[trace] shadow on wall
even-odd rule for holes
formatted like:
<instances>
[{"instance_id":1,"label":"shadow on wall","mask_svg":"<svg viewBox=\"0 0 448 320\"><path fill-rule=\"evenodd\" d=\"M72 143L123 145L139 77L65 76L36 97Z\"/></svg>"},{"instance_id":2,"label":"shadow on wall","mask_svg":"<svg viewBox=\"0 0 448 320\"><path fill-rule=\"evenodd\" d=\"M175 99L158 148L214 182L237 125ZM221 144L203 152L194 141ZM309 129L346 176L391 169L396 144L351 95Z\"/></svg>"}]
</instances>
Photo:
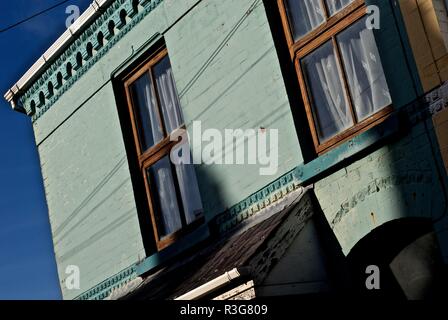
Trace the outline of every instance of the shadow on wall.
<instances>
[{"instance_id":1,"label":"shadow on wall","mask_svg":"<svg viewBox=\"0 0 448 320\"><path fill-rule=\"evenodd\" d=\"M286 89L288 98L290 104L295 126L301 149L301 153L306 164L317 156L314 150L311 133L309 127L304 105L301 97L297 74L295 70L294 66L291 62L291 58L281 20L280 13L278 8L277 1L269 0L263 0L263 2L271 31L273 36L274 45L279 59L280 66Z\"/></svg>"}]
</instances>

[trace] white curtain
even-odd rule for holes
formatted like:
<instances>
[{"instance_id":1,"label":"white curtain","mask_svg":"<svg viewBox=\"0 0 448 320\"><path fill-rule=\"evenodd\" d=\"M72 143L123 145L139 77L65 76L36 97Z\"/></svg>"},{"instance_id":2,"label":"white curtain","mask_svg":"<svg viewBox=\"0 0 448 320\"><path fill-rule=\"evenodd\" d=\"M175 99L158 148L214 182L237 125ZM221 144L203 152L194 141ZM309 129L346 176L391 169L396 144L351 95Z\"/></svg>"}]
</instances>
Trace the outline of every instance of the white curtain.
<instances>
[{"instance_id":1,"label":"white curtain","mask_svg":"<svg viewBox=\"0 0 448 320\"><path fill-rule=\"evenodd\" d=\"M143 149L147 149L163 139L163 131L155 107L156 100L152 88L149 76L146 74L133 83L131 87L132 97L133 97L134 109L138 109L139 117L138 126L141 144Z\"/></svg>"},{"instance_id":2,"label":"white curtain","mask_svg":"<svg viewBox=\"0 0 448 320\"><path fill-rule=\"evenodd\" d=\"M372 30L366 28L365 19L361 20L338 36L338 42L340 46L344 64L349 83L350 91L358 120L361 121L391 103L391 99L386 80Z\"/></svg>"},{"instance_id":3,"label":"white curtain","mask_svg":"<svg viewBox=\"0 0 448 320\"><path fill-rule=\"evenodd\" d=\"M324 15L320 0L287 0L285 3L287 12L291 27L295 40L299 39L317 27L324 22Z\"/></svg>"},{"instance_id":4,"label":"white curtain","mask_svg":"<svg viewBox=\"0 0 448 320\"><path fill-rule=\"evenodd\" d=\"M177 92L173 77L172 70L168 57L165 57L162 61L158 63L154 70L156 76L157 88L165 125L167 132L170 133L181 126L184 122L181 110Z\"/></svg>"},{"instance_id":5,"label":"white curtain","mask_svg":"<svg viewBox=\"0 0 448 320\"><path fill-rule=\"evenodd\" d=\"M152 194L158 196L157 203L159 203L161 216L158 217L159 221L158 228L160 238L161 237L171 234L182 228L179 209L176 197L176 192L173 177L171 170L170 161L167 156L148 169L150 183L156 184L152 186Z\"/></svg>"},{"instance_id":6,"label":"white curtain","mask_svg":"<svg viewBox=\"0 0 448 320\"><path fill-rule=\"evenodd\" d=\"M158 92L166 130L170 133L181 126L184 122L170 63L169 58L167 56L155 66L154 71L156 79ZM176 165L176 173L187 225L188 224L195 221L202 212L202 204L194 166L190 164L185 164L181 165Z\"/></svg>"},{"instance_id":7,"label":"white curtain","mask_svg":"<svg viewBox=\"0 0 448 320\"><path fill-rule=\"evenodd\" d=\"M202 203L201 199L195 171L194 165L190 164L186 164L182 165L176 165L176 171L180 189L184 211L186 216L186 223L189 224L195 221L203 212L202 207Z\"/></svg>"},{"instance_id":8,"label":"white curtain","mask_svg":"<svg viewBox=\"0 0 448 320\"><path fill-rule=\"evenodd\" d=\"M330 16L334 14L355 0L325 0Z\"/></svg>"},{"instance_id":9,"label":"white curtain","mask_svg":"<svg viewBox=\"0 0 448 320\"><path fill-rule=\"evenodd\" d=\"M351 126L353 122L346 98L344 93L340 71L338 67L333 47L331 42L327 42L302 60L302 65L304 69L310 94L311 94L312 104L320 142L322 143L338 133Z\"/></svg>"}]
</instances>

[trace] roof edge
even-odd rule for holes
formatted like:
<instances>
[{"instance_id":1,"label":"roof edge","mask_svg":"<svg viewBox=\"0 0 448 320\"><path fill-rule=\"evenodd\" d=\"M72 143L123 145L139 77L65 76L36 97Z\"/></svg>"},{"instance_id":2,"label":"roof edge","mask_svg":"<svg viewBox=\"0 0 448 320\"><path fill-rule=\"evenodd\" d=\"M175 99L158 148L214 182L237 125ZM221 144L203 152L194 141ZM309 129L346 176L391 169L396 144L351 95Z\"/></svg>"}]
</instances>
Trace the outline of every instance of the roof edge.
<instances>
[{"instance_id":1,"label":"roof edge","mask_svg":"<svg viewBox=\"0 0 448 320\"><path fill-rule=\"evenodd\" d=\"M188 300L196 300L204 297L212 293L234 281L246 275L250 274L250 267L237 267L221 275L202 285L174 299L183 301Z\"/></svg>"},{"instance_id":2,"label":"roof edge","mask_svg":"<svg viewBox=\"0 0 448 320\"><path fill-rule=\"evenodd\" d=\"M22 112L23 108L15 103L14 99L32 80L36 79L48 64L66 48L70 43L74 42L75 38L85 26L94 20L98 14L106 6L116 0L94 0L89 6L75 21L45 52L23 75L4 95L5 100L10 103L13 110Z\"/></svg>"}]
</instances>

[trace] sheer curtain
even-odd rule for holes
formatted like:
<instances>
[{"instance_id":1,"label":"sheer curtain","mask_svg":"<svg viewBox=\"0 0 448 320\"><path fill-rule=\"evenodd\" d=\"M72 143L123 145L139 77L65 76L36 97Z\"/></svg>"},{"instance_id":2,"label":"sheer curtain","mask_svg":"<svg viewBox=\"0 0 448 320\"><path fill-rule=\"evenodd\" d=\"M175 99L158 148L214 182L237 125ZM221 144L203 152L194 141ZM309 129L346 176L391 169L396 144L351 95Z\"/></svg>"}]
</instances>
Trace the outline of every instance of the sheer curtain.
<instances>
[{"instance_id":1,"label":"sheer curtain","mask_svg":"<svg viewBox=\"0 0 448 320\"><path fill-rule=\"evenodd\" d=\"M170 63L168 55L154 67L154 73L156 78L157 88L166 130L170 133L181 126L184 122ZM176 172L187 224L195 221L202 212L202 205L194 165L190 164L183 164L181 165L176 165ZM189 162L192 163L192 158Z\"/></svg>"},{"instance_id":2,"label":"sheer curtain","mask_svg":"<svg viewBox=\"0 0 448 320\"><path fill-rule=\"evenodd\" d=\"M325 0L330 16L334 14L355 0Z\"/></svg>"},{"instance_id":3,"label":"sheer curtain","mask_svg":"<svg viewBox=\"0 0 448 320\"><path fill-rule=\"evenodd\" d=\"M194 165L190 164L184 164L182 165L176 165L176 171L183 204L187 224L194 222L203 212L202 207L202 203L201 199L195 171Z\"/></svg>"},{"instance_id":4,"label":"sheer curtain","mask_svg":"<svg viewBox=\"0 0 448 320\"><path fill-rule=\"evenodd\" d=\"M177 92L173 77L172 70L168 56L166 56L154 67L154 71L156 79L158 93L163 115L165 126L168 133L170 133L181 126L184 122L181 110Z\"/></svg>"},{"instance_id":5,"label":"sheer curtain","mask_svg":"<svg viewBox=\"0 0 448 320\"><path fill-rule=\"evenodd\" d=\"M154 199L153 203L157 204L160 207L155 211L161 213L161 217L157 216L158 220L158 226L159 236L162 237L174 233L182 228L182 223L180 217L180 213L176 197L176 193L169 157L165 157L159 161L148 169L149 180L151 184L152 196L157 195L158 199Z\"/></svg>"},{"instance_id":6,"label":"sheer curtain","mask_svg":"<svg viewBox=\"0 0 448 320\"><path fill-rule=\"evenodd\" d=\"M310 92L315 120L320 142L322 143L343 130L353 125L353 121L342 85L342 80L340 71L337 62L332 43L327 42L302 60L302 66L304 70L308 88Z\"/></svg>"},{"instance_id":7,"label":"sheer curtain","mask_svg":"<svg viewBox=\"0 0 448 320\"><path fill-rule=\"evenodd\" d=\"M287 13L290 23L293 35L295 40L297 40L305 35L317 27L324 22L324 15L320 0L287 0L285 3Z\"/></svg>"},{"instance_id":8,"label":"sheer curtain","mask_svg":"<svg viewBox=\"0 0 448 320\"><path fill-rule=\"evenodd\" d=\"M358 120L361 121L391 103L391 98L377 48L372 30L366 29L365 18L358 22L339 35L337 39L342 53L344 67L346 72L349 83L350 91Z\"/></svg>"},{"instance_id":9,"label":"sheer curtain","mask_svg":"<svg viewBox=\"0 0 448 320\"><path fill-rule=\"evenodd\" d=\"M134 109L138 109L138 115L135 115L139 118L138 125L138 129L141 145L144 150L146 150L163 139L163 134L162 127L157 114L155 105L156 101L152 88L151 81L149 75L145 74L133 83L130 88L134 106Z\"/></svg>"}]
</instances>

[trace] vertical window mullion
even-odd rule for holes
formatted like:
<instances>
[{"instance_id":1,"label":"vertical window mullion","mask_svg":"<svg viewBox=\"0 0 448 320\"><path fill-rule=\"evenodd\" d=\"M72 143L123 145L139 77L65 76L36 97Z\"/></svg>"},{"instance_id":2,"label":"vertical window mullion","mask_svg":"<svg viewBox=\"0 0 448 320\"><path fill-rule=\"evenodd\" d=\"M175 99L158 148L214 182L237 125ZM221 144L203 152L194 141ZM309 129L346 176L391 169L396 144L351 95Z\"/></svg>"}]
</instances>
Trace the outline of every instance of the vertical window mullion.
<instances>
[{"instance_id":1,"label":"vertical window mullion","mask_svg":"<svg viewBox=\"0 0 448 320\"><path fill-rule=\"evenodd\" d=\"M354 108L349 86L348 82L348 78L344 67L342 58L339 46L336 40L336 36L335 35L331 38L333 45L337 62L341 73L343 84L343 86L350 111L352 118L354 126L358 123Z\"/></svg>"}]
</instances>

